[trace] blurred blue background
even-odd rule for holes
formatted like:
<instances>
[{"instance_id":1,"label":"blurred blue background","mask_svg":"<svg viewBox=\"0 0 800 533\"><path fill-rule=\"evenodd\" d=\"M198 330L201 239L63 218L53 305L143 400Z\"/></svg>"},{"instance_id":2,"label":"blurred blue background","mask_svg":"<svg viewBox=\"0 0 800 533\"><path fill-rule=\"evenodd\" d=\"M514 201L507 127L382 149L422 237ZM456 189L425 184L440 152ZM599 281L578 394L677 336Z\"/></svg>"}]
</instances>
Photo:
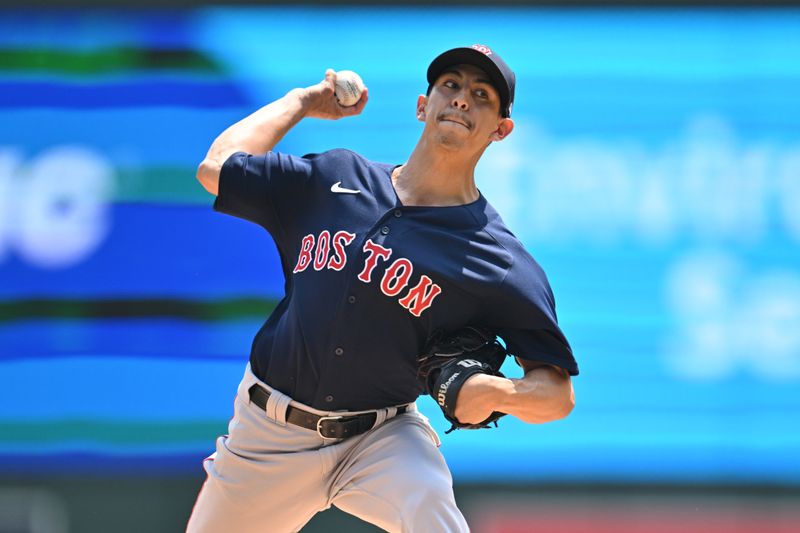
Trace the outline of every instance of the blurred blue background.
<instances>
[{"instance_id":1,"label":"blurred blue background","mask_svg":"<svg viewBox=\"0 0 800 533\"><path fill-rule=\"evenodd\" d=\"M800 10L680 10L370 9L354 8L206 8L164 11L7 11L0 13L0 383L0 474L201 474L201 462L225 428L254 334L282 294L283 283L274 246L260 228L211 211L211 198L194 179L195 170L214 138L227 126L293 88L317 83L326 68L357 70L370 88L370 103L360 117L335 122L304 120L276 149L299 155L345 146L375 160L402 163L422 131L414 116L415 97L426 90L424 72L432 57L453 46L483 43L497 50L518 74L514 134L490 147L478 168L477 185L549 274L561 323L582 369L574 383L578 405L569 419L536 427L503 418L499 430L451 433L441 447L457 482L731 484L800 486L800 46ZM447 428L435 404L422 398L419 405L440 431ZM520 375L511 362L503 370Z\"/></svg>"}]
</instances>

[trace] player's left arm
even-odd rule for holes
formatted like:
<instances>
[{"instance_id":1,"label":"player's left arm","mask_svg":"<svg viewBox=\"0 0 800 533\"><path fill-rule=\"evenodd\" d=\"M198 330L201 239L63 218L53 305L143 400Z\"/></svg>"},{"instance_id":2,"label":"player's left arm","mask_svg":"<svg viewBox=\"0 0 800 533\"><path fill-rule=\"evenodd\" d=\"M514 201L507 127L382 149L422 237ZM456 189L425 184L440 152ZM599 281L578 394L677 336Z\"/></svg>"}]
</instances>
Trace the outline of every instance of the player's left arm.
<instances>
[{"instance_id":1,"label":"player's left arm","mask_svg":"<svg viewBox=\"0 0 800 533\"><path fill-rule=\"evenodd\" d=\"M503 412L516 417L527 423L543 423L564 418L569 415L575 404L574 392L569 374L563 369L548 364L517 358L525 373L523 377L518 379L476 374L466 381L458 395L456 406L456 416L462 423L477 423L485 419L494 411Z\"/></svg>"}]
</instances>

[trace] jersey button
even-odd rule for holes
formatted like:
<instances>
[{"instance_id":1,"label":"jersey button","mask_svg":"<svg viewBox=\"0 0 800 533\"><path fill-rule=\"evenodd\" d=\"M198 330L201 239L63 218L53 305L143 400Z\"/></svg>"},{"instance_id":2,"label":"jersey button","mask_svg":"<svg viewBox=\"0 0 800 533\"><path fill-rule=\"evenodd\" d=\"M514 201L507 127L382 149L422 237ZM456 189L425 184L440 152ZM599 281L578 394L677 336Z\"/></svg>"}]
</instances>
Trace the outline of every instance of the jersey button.
<instances>
[{"instance_id":1,"label":"jersey button","mask_svg":"<svg viewBox=\"0 0 800 533\"><path fill-rule=\"evenodd\" d=\"M402 216L402 212L400 210L396 210L394 211L394 215L396 218L400 218Z\"/></svg>"},{"instance_id":2,"label":"jersey button","mask_svg":"<svg viewBox=\"0 0 800 533\"><path fill-rule=\"evenodd\" d=\"M341 347L337 347L334 351L335 355L339 356L343 355L344 351Z\"/></svg>"},{"instance_id":3,"label":"jersey button","mask_svg":"<svg viewBox=\"0 0 800 533\"><path fill-rule=\"evenodd\" d=\"M329 403L333 402L334 398L332 395L328 395L324 398L325 400L325 401Z\"/></svg>"},{"instance_id":4,"label":"jersey button","mask_svg":"<svg viewBox=\"0 0 800 533\"><path fill-rule=\"evenodd\" d=\"M382 233L380 234L386 235L388 234L390 230L388 226L383 226L380 231Z\"/></svg>"},{"instance_id":5,"label":"jersey button","mask_svg":"<svg viewBox=\"0 0 800 533\"><path fill-rule=\"evenodd\" d=\"M352 295L348 297L348 302L351 304L355 303L356 299L356 297Z\"/></svg>"}]
</instances>

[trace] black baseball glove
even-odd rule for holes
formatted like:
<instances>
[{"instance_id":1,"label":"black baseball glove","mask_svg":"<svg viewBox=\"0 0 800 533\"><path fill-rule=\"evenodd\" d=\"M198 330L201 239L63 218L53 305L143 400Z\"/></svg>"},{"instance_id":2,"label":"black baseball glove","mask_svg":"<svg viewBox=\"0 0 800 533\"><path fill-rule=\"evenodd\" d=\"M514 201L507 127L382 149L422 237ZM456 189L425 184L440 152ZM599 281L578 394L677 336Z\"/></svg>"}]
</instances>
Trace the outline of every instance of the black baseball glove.
<instances>
[{"instance_id":1,"label":"black baseball glove","mask_svg":"<svg viewBox=\"0 0 800 533\"><path fill-rule=\"evenodd\" d=\"M452 426L446 433L459 429L476 429L489 427L505 414L495 411L485 420L477 424L467 424L459 422L455 416L456 402L459 391L468 378L478 373L504 377L500 370L507 354L506 350L496 339L495 335L486 329L470 326L458 330L449 335L439 334L434 335L418 359L419 364L418 377L425 393L433 397Z\"/></svg>"}]
</instances>

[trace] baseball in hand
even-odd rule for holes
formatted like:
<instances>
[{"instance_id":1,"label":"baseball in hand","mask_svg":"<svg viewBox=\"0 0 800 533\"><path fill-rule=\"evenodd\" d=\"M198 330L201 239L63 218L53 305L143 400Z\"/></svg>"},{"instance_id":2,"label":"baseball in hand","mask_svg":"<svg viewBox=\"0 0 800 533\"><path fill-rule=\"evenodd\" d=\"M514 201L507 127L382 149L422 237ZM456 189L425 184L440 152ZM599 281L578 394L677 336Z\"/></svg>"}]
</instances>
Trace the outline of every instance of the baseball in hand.
<instances>
[{"instance_id":1,"label":"baseball in hand","mask_svg":"<svg viewBox=\"0 0 800 533\"><path fill-rule=\"evenodd\" d=\"M344 107L349 107L355 105L360 99L364 86L362 79L357 73L349 70L343 70L336 73L335 95L339 104Z\"/></svg>"}]
</instances>

